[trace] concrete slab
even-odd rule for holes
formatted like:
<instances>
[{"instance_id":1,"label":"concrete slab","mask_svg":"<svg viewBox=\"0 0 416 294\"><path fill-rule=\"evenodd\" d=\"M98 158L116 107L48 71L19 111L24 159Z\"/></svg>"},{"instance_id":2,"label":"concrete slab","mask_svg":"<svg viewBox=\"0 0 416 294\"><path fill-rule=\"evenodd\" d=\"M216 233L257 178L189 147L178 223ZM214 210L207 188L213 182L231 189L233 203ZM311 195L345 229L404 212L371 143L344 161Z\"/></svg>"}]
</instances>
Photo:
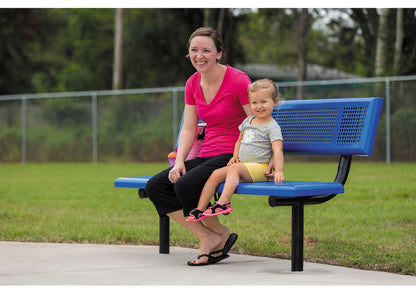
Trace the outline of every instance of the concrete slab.
<instances>
[{"instance_id":1,"label":"concrete slab","mask_svg":"<svg viewBox=\"0 0 416 294\"><path fill-rule=\"evenodd\" d=\"M416 286L416 277L382 272L359 270L343 267L304 262L304 272L290 272L290 260L233 254L227 259L215 265L196 267L187 266L186 262L195 258L198 254L198 250L193 249L173 247L170 254L159 254L157 246L104 245L88 244L44 243L10 242L0 242L0 285L184 285L188 286L211 285L217 281L223 285L374 285L405 285Z\"/></svg>"}]
</instances>

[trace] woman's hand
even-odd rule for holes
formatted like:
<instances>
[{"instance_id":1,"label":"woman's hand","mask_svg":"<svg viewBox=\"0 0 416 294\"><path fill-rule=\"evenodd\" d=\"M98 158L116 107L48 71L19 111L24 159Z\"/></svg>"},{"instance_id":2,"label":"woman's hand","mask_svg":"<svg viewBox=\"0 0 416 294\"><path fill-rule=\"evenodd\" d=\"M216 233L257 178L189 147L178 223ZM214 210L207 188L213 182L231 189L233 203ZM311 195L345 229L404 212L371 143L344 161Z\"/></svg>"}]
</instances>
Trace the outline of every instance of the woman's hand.
<instances>
[{"instance_id":1,"label":"woman's hand","mask_svg":"<svg viewBox=\"0 0 416 294\"><path fill-rule=\"evenodd\" d=\"M168 176L171 183L176 183L182 175L184 175L186 172L185 164L183 162L181 163L176 162L173 168L169 171L169 175Z\"/></svg>"}]
</instances>

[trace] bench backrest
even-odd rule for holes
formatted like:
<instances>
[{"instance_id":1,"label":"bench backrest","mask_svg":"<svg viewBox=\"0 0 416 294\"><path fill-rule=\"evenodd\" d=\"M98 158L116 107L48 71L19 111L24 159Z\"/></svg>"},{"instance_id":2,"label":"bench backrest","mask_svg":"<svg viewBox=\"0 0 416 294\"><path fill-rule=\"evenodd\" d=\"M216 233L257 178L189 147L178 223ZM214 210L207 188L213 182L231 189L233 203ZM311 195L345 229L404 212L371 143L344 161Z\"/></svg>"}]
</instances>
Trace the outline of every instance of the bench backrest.
<instances>
[{"instance_id":1,"label":"bench backrest","mask_svg":"<svg viewBox=\"0 0 416 294\"><path fill-rule=\"evenodd\" d=\"M328 99L296 100L282 101L274 110L272 116L277 121L281 128L284 141L284 153L307 154L338 155L371 155L372 153L383 102L383 98L377 97L373 98L348 98Z\"/></svg>"},{"instance_id":2,"label":"bench backrest","mask_svg":"<svg viewBox=\"0 0 416 294\"><path fill-rule=\"evenodd\" d=\"M383 102L383 98L377 97L370 98L343 98L327 99L293 100L281 101L274 109L272 114L273 118L277 121L281 128L284 141L284 152L292 154L348 155L372 155L376 135ZM182 116L181 128L183 121Z\"/></svg>"}]
</instances>

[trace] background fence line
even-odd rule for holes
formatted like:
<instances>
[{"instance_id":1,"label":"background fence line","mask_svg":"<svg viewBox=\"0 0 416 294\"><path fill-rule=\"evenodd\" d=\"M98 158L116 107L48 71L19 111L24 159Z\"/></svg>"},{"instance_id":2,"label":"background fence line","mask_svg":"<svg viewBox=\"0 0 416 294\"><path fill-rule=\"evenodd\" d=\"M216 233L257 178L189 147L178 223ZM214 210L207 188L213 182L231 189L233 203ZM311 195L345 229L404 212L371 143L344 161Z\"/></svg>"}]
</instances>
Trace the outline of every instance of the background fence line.
<instances>
[{"instance_id":1,"label":"background fence line","mask_svg":"<svg viewBox=\"0 0 416 294\"><path fill-rule=\"evenodd\" d=\"M27 115L27 100L34 99L59 98L66 98L83 97L92 99L91 100L92 162L98 162L98 111L97 106L99 97L104 96L119 96L141 94L150 94L171 93L172 113L172 142L174 148L178 131L178 121L179 101L178 96L180 92L184 92L184 87L166 87L162 88L147 88L119 90L89 91L67 92L30 94L6 95L0 95L0 102L5 101L21 100L21 163L27 163L27 126L28 122ZM385 116L386 142L385 151L386 149L385 159L386 163L391 163L391 132L390 128L391 100L390 85L392 82L407 81L416 81L416 76L398 76L394 77L386 77L347 79L329 80L281 82L277 83L280 91L286 92L295 91L292 90L302 86L309 87L317 86L319 87L333 85L346 85L372 83L385 83L384 89L385 109ZM338 98L336 97L320 97L323 98ZM282 99L286 99L285 94Z\"/></svg>"},{"instance_id":2,"label":"background fence line","mask_svg":"<svg viewBox=\"0 0 416 294\"><path fill-rule=\"evenodd\" d=\"M115 90L89 91L63 92L42 93L7 95L0 95L0 101L21 100L22 106L22 137L21 141L22 143L21 150L22 163L27 163L27 99L34 99L57 98L87 97L91 97L92 119L92 162L98 162L98 147L97 140L98 136L97 107L97 100L98 96L115 96L137 94L160 93L165 93L172 92L173 117L172 121L174 142L176 142L176 138L178 131L177 120L178 118L177 111L178 92L184 92L184 87L166 87L162 88L143 88L137 89Z\"/></svg>"}]
</instances>

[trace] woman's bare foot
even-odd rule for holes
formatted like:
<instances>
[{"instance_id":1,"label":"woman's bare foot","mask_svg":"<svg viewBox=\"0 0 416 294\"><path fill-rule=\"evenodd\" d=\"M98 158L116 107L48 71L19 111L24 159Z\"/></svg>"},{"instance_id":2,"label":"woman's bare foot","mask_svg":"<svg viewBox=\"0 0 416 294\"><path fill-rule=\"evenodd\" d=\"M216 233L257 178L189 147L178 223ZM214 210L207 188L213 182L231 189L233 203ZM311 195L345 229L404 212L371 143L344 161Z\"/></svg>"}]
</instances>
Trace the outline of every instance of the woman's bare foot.
<instances>
[{"instance_id":1,"label":"woman's bare foot","mask_svg":"<svg viewBox=\"0 0 416 294\"><path fill-rule=\"evenodd\" d=\"M230 235L230 231L229 228L223 225L218 222L214 222L213 225L209 223L205 220L205 222L208 228L216 233L221 238L221 242L215 247L210 250L209 252L217 251L218 250L223 249ZM211 254L215 257L221 255L221 253ZM210 218L213 219L213 218L214 217Z\"/></svg>"},{"instance_id":2,"label":"woman's bare foot","mask_svg":"<svg viewBox=\"0 0 416 294\"><path fill-rule=\"evenodd\" d=\"M206 263L208 262L208 256L210 252L217 250L216 248L219 248L223 242L222 237L212 232L208 235L203 238L201 238L200 257L197 259L191 262L191 263L195 264Z\"/></svg>"}]
</instances>

